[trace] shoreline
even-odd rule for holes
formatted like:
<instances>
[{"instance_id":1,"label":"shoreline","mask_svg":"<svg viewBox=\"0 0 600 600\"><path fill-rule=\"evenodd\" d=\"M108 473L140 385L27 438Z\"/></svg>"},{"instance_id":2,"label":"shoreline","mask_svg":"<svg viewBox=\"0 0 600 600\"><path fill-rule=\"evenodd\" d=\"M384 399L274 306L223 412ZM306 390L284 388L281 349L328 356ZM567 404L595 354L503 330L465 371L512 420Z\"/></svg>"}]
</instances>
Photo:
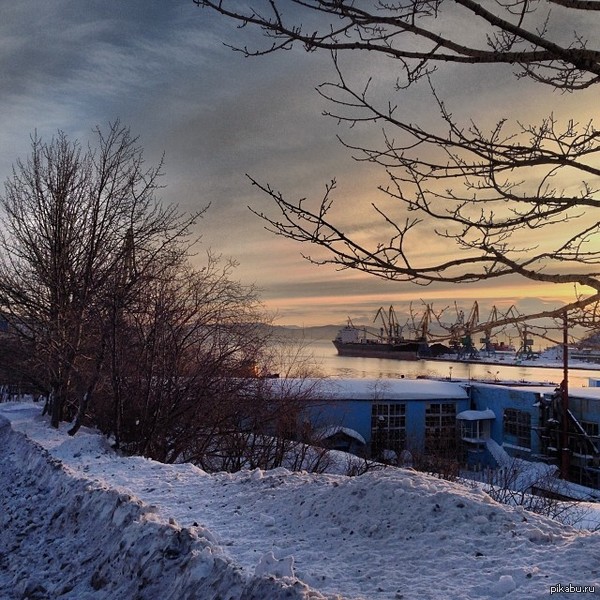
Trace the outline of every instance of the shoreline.
<instances>
[{"instance_id":1,"label":"shoreline","mask_svg":"<svg viewBox=\"0 0 600 600\"><path fill-rule=\"evenodd\" d=\"M437 357L421 357L420 360L440 362L447 362L463 364L502 366L509 367L519 367L553 369L557 369L561 370L564 368L562 362L550 362L544 361L540 362L536 360L508 361L488 359L462 359L454 357L442 356ZM570 362L568 366L569 369L600 371L600 364L581 361L576 363Z\"/></svg>"}]
</instances>

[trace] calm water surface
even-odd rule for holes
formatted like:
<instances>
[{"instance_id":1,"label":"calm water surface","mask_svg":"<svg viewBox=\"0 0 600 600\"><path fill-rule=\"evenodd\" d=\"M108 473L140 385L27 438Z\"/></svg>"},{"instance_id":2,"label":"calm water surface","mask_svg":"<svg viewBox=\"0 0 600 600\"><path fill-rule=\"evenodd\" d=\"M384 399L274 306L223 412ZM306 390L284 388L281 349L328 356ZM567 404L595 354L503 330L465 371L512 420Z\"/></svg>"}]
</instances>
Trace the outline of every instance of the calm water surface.
<instances>
[{"instance_id":1,"label":"calm water surface","mask_svg":"<svg viewBox=\"0 0 600 600\"><path fill-rule=\"evenodd\" d=\"M428 360L406 361L387 359L339 356L333 344L326 340L315 340L310 343L309 349L313 356L318 367L325 376L355 378L398 378L402 376L413 378L418 376L449 377L458 379L509 380L560 384L562 378L562 368L552 368L475 364L444 361L432 361ZM589 378L600 378L600 370L569 369L569 384L574 387L587 387Z\"/></svg>"}]
</instances>

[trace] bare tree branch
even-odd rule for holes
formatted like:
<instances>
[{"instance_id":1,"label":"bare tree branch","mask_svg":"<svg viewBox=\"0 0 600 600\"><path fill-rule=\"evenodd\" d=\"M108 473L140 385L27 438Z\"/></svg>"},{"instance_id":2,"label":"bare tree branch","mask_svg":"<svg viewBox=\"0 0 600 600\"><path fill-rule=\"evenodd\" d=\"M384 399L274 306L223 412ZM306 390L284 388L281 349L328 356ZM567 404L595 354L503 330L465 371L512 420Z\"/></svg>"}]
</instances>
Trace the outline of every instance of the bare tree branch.
<instances>
[{"instance_id":1,"label":"bare tree branch","mask_svg":"<svg viewBox=\"0 0 600 600\"><path fill-rule=\"evenodd\" d=\"M316 264L331 263L341 269L356 269L387 279L427 286L433 283L473 283L516 275L527 281L572 285L578 295L565 306L586 321L600 294L600 212L599 179L600 133L592 121L578 123L573 117L561 120L552 113L531 124L500 116L490 129L472 120L461 124L436 90L433 79L436 69L444 63L470 64L483 63L521 69L515 74L546 85L541 89L576 91L595 85L600 77L600 51L592 32L598 3L573 0L516 0L488 2L473 0L408 0L366 3L337 0L301 0L256 2L247 12L238 2L195 0L195 4L217 12L242 25L257 26L272 45L260 50L237 48L249 57L301 44L306 50L331 52L335 77L319 86L317 91L330 105L324 114L351 128L360 124L380 127L382 134L380 145L369 146L340 139L356 160L383 168L388 182L379 186L384 199L371 205L373 222L387 231L386 238L368 242L349 225L342 229L334 215L335 180L328 184L321 200L291 200L269 185L250 178L253 184L272 199L277 214L254 210L271 232L324 250L305 257ZM397 80L392 96L425 79L438 111L420 124L407 119L401 102L382 98L373 74L361 85L342 68L342 55L357 52L395 61L405 80ZM444 242L447 256L422 253L424 236ZM558 315L565 307L560 303L544 316ZM579 15L588 11L589 23L583 24Z\"/></svg>"}]
</instances>

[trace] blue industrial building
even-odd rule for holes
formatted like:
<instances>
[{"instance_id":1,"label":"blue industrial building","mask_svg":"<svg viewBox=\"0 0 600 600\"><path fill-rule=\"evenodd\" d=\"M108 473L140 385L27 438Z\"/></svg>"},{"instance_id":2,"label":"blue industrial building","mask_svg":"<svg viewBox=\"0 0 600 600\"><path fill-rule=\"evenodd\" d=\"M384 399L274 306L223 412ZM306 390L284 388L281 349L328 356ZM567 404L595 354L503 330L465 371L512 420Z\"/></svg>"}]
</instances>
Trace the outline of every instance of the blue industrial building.
<instances>
[{"instance_id":1,"label":"blue industrial building","mask_svg":"<svg viewBox=\"0 0 600 600\"><path fill-rule=\"evenodd\" d=\"M503 457L515 457L533 461L558 464L565 448L569 457L569 478L576 483L600 489L600 389L591 380L588 388L574 388L569 391L569 409L564 416L558 392L551 386L420 379L328 379L317 386L317 400L311 404L310 418L313 423L335 433L335 448L354 449L362 443L364 452L374 458L383 457L383 451L400 456L405 450L427 454L434 452L455 456L464 464L476 469L499 466ZM561 435L563 418L567 420L568 437Z\"/></svg>"},{"instance_id":2,"label":"blue industrial building","mask_svg":"<svg viewBox=\"0 0 600 600\"><path fill-rule=\"evenodd\" d=\"M470 408L471 404L468 389L456 383L432 380L384 379L330 379L323 382L317 389L318 400L311 406L311 418L314 423L328 426L336 425L356 431L364 439L371 450L378 444L395 451L409 447L414 449L424 447L428 439L455 436L457 414Z\"/></svg>"}]
</instances>

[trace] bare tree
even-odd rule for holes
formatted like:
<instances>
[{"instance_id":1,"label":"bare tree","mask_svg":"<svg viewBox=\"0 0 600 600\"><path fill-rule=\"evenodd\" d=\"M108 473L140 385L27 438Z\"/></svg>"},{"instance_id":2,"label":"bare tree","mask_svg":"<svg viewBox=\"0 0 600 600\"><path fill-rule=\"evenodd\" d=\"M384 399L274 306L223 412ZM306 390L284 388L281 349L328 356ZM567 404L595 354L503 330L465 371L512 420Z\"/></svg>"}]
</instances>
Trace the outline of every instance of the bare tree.
<instances>
[{"instance_id":1,"label":"bare tree","mask_svg":"<svg viewBox=\"0 0 600 600\"><path fill-rule=\"evenodd\" d=\"M571 303L538 313L520 315L516 320L553 316L566 309L582 316L586 324L597 325L597 304L600 299L600 250L595 240L598 233L598 157L600 136L593 122L577 123L572 114L562 122L551 113L533 124L518 118L516 106L510 106L510 121L502 114L490 128L474 121L460 123L435 88L436 71L449 64L507 69L540 85L539 92L560 90L577 93L599 83L600 55L594 35L599 3L570 0L513 1L447 0L426 1L270 0L252 3L252 9L228 0L194 0L197 5L216 11L240 24L259 27L268 41L263 48L235 47L248 56L258 56L300 45L308 51L331 51L335 77L317 89L332 106L326 114L351 127L365 123L382 129L383 134L378 148L342 141L358 160L372 163L384 169L388 182L380 187L393 208L373 204L374 213L390 234L371 245L355 232L342 229L332 212L336 182L330 181L321 200L290 199L270 185L250 180L273 200L280 213L259 213L273 233L326 249L326 253L308 260L361 270L386 279L429 285L433 283L468 283L516 276L529 281L573 285L574 293ZM402 92L416 85L423 86L433 97L434 112L418 124L402 111ZM344 60L358 53L387 62L360 84ZM444 258L420 254L422 236L438 236L448 245ZM374 90L392 66L397 77L387 99Z\"/></svg>"},{"instance_id":2,"label":"bare tree","mask_svg":"<svg viewBox=\"0 0 600 600\"><path fill-rule=\"evenodd\" d=\"M510 463L497 469L484 472L482 480L486 493L496 501L511 506L518 506L535 513L544 515L565 524L574 526L581 525L588 516L589 510L582 500L574 499L567 483L559 478L553 468L547 465L538 465L534 468L526 461L519 459L513 459Z\"/></svg>"},{"instance_id":3,"label":"bare tree","mask_svg":"<svg viewBox=\"0 0 600 600\"><path fill-rule=\"evenodd\" d=\"M84 422L96 425L123 450L170 463L188 459L208 469L271 468L282 464L317 470L325 467L328 452L309 446L304 418L311 385L295 390L292 383L282 382L275 394L262 375L276 364L290 374L307 373L300 349L278 355L268 343L274 334L255 288L232 279L235 264L209 252L202 269L190 265L190 228L203 213L185 216L155 199L161 167L144 169L141 151L127 129L115 122L106 133L96 129L98 148L84 150L61 133L47 145L34 136L32 154L26 163L18 161L0 202L4 211L1 233L0 308L10 324L0 357L0 375L5 370L16 382L24 372L50 397L51 422L56 428L62 420L76 419L68 433L74 434Z\"/></svg>"},{"instance_id":4,"label":"bare tree","mask_svg":"<svg viewBox=\"0 0 600 600\"><path fill-rule=\"evenodd\" d=\"M322 370L319 366L318 361L313 352L310 340L305 337L302 331L290 337L290 332L273 329L267 353L262 357L264 371L259 374L265 376L273 375L288 379L294 378L301 379L323 377Z\"/></svg>"},{"instance_id":5,"label":"bare tree","mask_svg":"<svg viewBox=\"0 0 600 600\"><path fill-rule=\"evenodd\" d=\"M271 469L282 466L292 470L324 471L330 464L328 449L317 447L318 437L310 412L322 399L321 380L306 378L286 379L257 377L246 381L236 390L212 403L206 417L199 422L194 438L186 450L185 458L208 471L224 470L237 471L243 468Z\"/></svg>"},{"instance_id":6,"label":"bare tree","mask_svg":"<svg viewBox=\"0 0 600 600\"><path fill-rule=\"evenodd\" d=\"M84 148L61 132L47 144L36 135L32 137L32 153L26 161L18 160L0 198L2 213L0 225L0 308L10 321L14 334L27 341L30 352L43 371L44 387L51 401L51 422L56 428L61 420L74 418L79 402L94 392L106 355L105 349L109 341L107 323L114 320L132 292L180 259L187 251L189 229L199 215L181 216L174 207L163 207L156 198L162 166L145 168L142 151L128 129L116 121L105 130L95 129L97 146Z\"/></svg>"},{"instance_id":7,"label":"bare tree","mask_svg":"<svg viewBox=\"0 0 600 600\"><path fill-rule=\"evenodd\" d=\"M195 447L207 431L219 431L227 427L237 429L243 413L239 401L240 394L248 385L246 376L251 364L259 360L270 334L255 287L242 285L231 278L232 263L222 263L218 257L209 253L205 267L197 271L185 263L173 266L144 285L144 290L122 309L118 325L111 334L110 392L103 403L96 407L97 421L105 432L114 436L118 444L130 452L145 455L164 462L173 462L190 456L190 448ZM118 407L119 418L114 417Z\"/></svg>"}]
</instances>

